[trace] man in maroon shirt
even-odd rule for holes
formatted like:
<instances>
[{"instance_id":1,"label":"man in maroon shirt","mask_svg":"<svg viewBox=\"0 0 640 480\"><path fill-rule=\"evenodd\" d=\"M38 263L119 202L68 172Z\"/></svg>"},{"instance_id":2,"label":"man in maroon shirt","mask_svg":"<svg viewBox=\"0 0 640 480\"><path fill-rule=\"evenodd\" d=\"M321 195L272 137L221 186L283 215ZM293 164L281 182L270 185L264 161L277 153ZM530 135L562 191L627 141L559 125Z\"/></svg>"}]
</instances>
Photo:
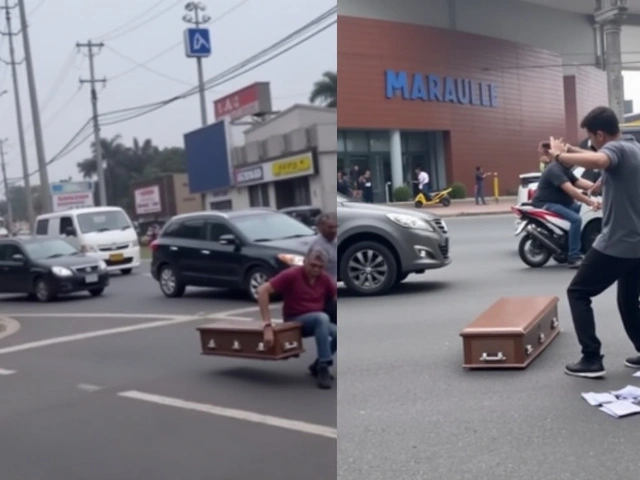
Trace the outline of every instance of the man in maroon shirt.
<instances>
[{"instance_id":1,"label":"man in maroon shirt","mask_svg":"<svg viewBox=\"0 0 640 480\"><path fill-rule=\"evenodd\" d=\"M303 266L291 267L277 275L261 286L258 292L258 301L264 325L264 343L268 347L274 344L274 333L271 323L269 303L271 294L276 293L283 297L283 318L284 322L293 321L301 323L303 337L315 337L318 358L309 368L311 374L315 377L319 388L330 389L334 380L328 368L333 364L333 355L337 349L337 325L331 323L329 316L324 311L327 300L337 298L337 285L325 271L328 260L326 253L320 248L312 247L306 255Z\"/></svg>"}]
</instances>

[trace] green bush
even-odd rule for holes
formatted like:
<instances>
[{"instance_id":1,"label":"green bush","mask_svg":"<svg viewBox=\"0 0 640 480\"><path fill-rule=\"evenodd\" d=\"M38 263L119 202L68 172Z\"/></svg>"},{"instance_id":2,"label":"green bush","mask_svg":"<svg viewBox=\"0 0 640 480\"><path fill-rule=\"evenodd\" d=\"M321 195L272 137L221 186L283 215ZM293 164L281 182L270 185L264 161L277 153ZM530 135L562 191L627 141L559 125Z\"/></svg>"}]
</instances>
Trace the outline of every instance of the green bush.
<instances>
[{"instance_id":1,"label":"green bush","mask_svg":"<svg viewBox=\"0 0 640 480\"><path fill-rule=\"evenodd\" d=\"M404 186L400 186L395 189L393 193L394 197L394 201L399 202L406 202L410 200L411 198L411 193L408 187Z\"/></svg>"},{"instance_id":2,"label":"green bush","mask_svg":"<svg viewBox=\"0 0 640 480\"><path fill-rule=\"evenodd\" d=\"M450 197L453 199L465 199L467 196L466 186L463 184L459 182L454 182L451 186L452 190L450 193Z\"/></svg>"}]
</instances>

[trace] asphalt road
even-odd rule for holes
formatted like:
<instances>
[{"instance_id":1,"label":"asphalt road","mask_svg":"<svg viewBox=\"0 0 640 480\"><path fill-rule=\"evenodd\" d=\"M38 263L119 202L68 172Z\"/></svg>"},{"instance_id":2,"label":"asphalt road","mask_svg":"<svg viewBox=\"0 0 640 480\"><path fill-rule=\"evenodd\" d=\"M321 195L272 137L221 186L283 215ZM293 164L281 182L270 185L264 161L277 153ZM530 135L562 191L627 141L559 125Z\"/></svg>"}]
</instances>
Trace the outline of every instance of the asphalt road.
<instances>
[{"instance_id":1,"label":"asphalt road","mask_svg":"<svg viewBox=\"0 0 640 480\"><path fill-rule=\"evenodd\" d=\"M365 300L343 297L339 304L340 330L338 479L343 480L512 480L520 477L529 480L585 480L608 479L629 480L637 478L637 435L640 417L615 419L587 404L580 396L580 392L617 390L629 384L640 386L640 378L632 378L632 371L623 367L623 358L635 353L623 330L615 304L615 288L593 301L603 345L608 378L598 381L568 377L562 372L565 364L579 359L579 351L567 305L565 289L575 272L555 265L535 271L524 266L517 256L512 216L448 219L452 240L453 263L447 268L410 278L390 296ZM561 334L528 369L519 371L466 371L462 369L462 342L458 332L501 296L536 295L559 295Z\"/></svg>"},{"instance_id":2,"label":"asphalt road","mask_svg":"<svg viewBox=\"0 0 640 480\"><path fill-rule=\"evenodd\" d=\"M325 480L336 476L336 391L319 391L305 368L313 360L314 342L304 342L307 352L302 358L278 363L268 363L201 356L196 328L221 314L256 319L255 304L221 291L188 291L183 299L164 299L155 282L142 271L129 277L115 276L104 297L94 298L81 294L43 306L20 297L0 297L0 317L10 317L8 335L0 340L0 461L3 480L133 480L146 477L161 480L243 480L254 478L289 480ZM276 307L272 315L279 317Z\"/></svg>"}]
</instances>

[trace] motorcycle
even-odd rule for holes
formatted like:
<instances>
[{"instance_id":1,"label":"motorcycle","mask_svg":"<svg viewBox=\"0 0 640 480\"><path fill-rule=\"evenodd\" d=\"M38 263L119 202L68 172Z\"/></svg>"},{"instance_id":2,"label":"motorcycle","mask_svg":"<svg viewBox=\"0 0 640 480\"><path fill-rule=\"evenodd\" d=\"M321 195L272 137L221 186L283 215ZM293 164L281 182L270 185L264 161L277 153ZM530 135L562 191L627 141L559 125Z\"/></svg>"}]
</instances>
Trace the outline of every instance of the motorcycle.
<instances>
[{"instance_id":1,"label":"motorcycle","mask_svg":"<svg viewBox=\"0 0 640 480\"><path fill-rule=\"evenodd\" d=\"M555 213L528 205L510 207L518 219L516 226L515 237L525 233L518 244L518 252L521 259L528 267L537 268L545 266L552 258L559 264L568 263L568 235L570 227L570 222ZM586 254L601 231L601 221L602 215L600 211L596 211L583 204L579 215L582 217L581 248L582 253Z\"/></svg>"}]
</instances>

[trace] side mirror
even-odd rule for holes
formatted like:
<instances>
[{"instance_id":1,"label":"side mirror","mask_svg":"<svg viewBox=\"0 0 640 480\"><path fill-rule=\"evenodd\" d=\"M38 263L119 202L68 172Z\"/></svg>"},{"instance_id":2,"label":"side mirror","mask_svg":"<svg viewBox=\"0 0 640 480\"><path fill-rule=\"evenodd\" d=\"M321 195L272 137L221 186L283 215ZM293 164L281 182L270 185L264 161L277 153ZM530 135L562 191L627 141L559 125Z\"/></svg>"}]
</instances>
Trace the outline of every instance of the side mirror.
<instances>
[{"instance_id":1,"label":"side mirror","mask_svg":"<svg viewBox=\"0 0 640 480\"><path fill-rule=\"evenodd\" d=\"M13 256L12 254L11 260L12 262L21 263L25 263L26 259L25 258L22 254L14 254Z\"/></svg>"},{"instance_id":2,"label":"side mirror","mask_svg":"<svg viewBox=\"0 0 640 480\"><path fill-rule=\"evenodd\" d=\"M235 236L231 234L223 234L225 235L221 235L219 239L219 243L223 245L237 245L237 240Z\"/></svg>"},{"instance_id":3,"label":"side mirror","mask_svg":"<svg viewBox=\"0 0 640 480\"><path fill-rule=\"evenodd\" d=\"M75 229L72 227L67 227L64 232L66 237L67 236L72 237L76 237L77 235Z\"/></svg>"}]
</instances>

